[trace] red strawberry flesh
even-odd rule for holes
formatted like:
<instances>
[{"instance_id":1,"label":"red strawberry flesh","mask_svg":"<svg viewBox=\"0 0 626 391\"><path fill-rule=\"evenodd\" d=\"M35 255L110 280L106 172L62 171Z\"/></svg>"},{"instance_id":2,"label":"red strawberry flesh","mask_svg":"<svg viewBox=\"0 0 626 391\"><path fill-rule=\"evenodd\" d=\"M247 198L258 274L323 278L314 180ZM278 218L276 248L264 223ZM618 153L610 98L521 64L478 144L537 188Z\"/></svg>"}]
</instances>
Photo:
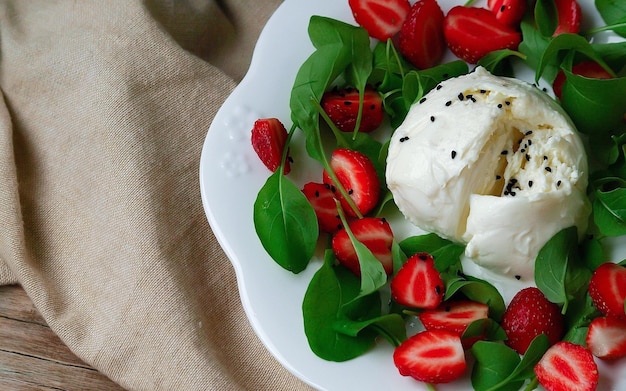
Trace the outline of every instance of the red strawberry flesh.
<instances>
[{"instance_id":1,"label":"red strawberry flesh","mask_svg":"<svg viewBox=\"0 0 626 391\"><path fill-rule=\"evenodd\" d=\"M435 0L421 0L414 3L406 19L403 24L398 37L398 46L401 53L415 66L420 69L424 69L432 67L438 64L443 56L446 45L445 39L443 33L444 16L443 12Z\"/></svg>"},{"instance_id":2,"label":"red strawberry flesh","mask_svg":"<svg viewBox=\"0 0 626 391\"><path fill-rule=\"evenodd\" d=\"M341 89L334 89L326 92L323 96L320 103L323 109L338 129L344 132L353 132L356 128L360 101L359 91L353 88L343 88ZM381 124L384 118L384 111L382 105L382 98L379 93L370 87L367 87L364 92L361 119L358 131L363 132L370 132L378 128Z\"/></svg>"},{"instance_id":3,"label":"red strawberry flesh","mask_svg":"<svg viewBox=\"0 0 626 391\"><path fill-rule=\"evenodd\" d=\"M598 317L593 320L589 326L586 342L590 350L593 355L604 360L615 360L626 357L626 320L612 317Z\"/></svg>"},{"instance_id":4,"label":"red strawberry flesh","mask_svg":"<svg viewBox=\"0 0 626 391\"><path fill-rule=\"evenodd\" d=\"M390 284L393 299L399 304L413 308L430 309L434 309L442 302L445 292L445 287L442 279L434 264L434 259L430 254L424 253L417 253L409 258L396 274Z\"/></svg>"},{"instance_id":5,"label":"red strawberry flesh","mask_svg":"<svg viewBox=\"0 0 626 391\"><path fill-rule=\"evenodd\" d=\"M276 118L263 118L255 121L251 133L251 141L253 148L262 162L270 171L275 172L281 164L282 154L286 144L288 134L283 124ZM287 159L284 166L284 174L290 173L290 161Z\"/></svg>"},{"instance_id":6,"label":"red strawberry flesh","mask_svg":"<svg viewBox=\"0 0 626 391\"><path fill-rule=\"evenodd\" d=\"M371 37L384 41L393 36L398 32L410 8L410 4L408 0L349 0L349 5L356 22L366 30Z\"/></svg>"},{"instance_id":7,"label":"red strawberry flesh","mask_svg":"<svg viewBox=\"0 0 626 391\"><path fill-rule=\"evenodd\" d=\"M534 368L539 383L548 391L592 391L596 389L599 376L598 369L591 353L585 348L580 345L565 341L561 341L550 347Z\"/></svg>"},{"instance_id":8,"label":"red strawberry flesh","mask_svg":"<svg viewBox=\"0 0 626 391\"><path fill-rule=\"evenodd\" d=\"M624 307L626 299L626 267L611 263L604 263L595 270L590 280L589 287L589 293L597 309L605 315L626 319L626 315Z\"/></svg>"}]
</instances>

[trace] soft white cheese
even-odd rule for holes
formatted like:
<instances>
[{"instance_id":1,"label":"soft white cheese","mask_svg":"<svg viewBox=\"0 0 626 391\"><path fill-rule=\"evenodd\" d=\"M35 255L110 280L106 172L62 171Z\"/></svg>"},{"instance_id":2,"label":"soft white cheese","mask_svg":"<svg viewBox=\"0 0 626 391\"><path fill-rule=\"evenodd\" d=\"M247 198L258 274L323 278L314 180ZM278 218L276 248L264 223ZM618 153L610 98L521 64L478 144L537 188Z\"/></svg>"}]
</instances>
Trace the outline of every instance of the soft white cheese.
<instances>
[{"instance_id":1,"label":"soft white cheese","mask_svg":"<svg viewBox=\"0 0 626 391\"><path fill-rule=\"evenodd\" d=\"M588 168L583 143L572 122L555 101L536 87L516 79L496 77L480 66L469 74L445 81L412 106L404 122L394 133L390 142L386 173L386 181L398 207L405 217L419 228L466 245L466 256L490 271L522 281L534 281L534 261L539 250L559 230L576 224L581 235L585 232L590 208L586 193Z\"/></svg>"}]
</instances>

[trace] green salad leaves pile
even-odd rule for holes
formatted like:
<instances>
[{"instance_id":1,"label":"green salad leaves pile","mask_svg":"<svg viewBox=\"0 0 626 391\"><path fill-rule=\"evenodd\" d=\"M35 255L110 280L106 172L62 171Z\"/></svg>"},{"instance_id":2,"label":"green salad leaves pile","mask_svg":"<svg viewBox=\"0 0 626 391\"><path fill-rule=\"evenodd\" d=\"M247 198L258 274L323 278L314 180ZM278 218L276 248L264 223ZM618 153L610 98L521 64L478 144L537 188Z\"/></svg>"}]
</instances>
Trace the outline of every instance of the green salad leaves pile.
<instances>
[{"instance_id":1,"label":"green salad leaves pile","mask_svg":"<svg viewBox=\"0 0 626 391\"><path fill-rule=\"evenodd\" d=\"M511 77L519 64L535 71L535 82L552 83L560 69L567 75L560 102L586 140L590 169L588 195L593 206L589 230L581 243L575 227L565 229L554 236L539 253L535 268L535 282L549 300L559 305L566 317L566 340L584 344L587 325L597 314L586 292L591 273L599 264L608 261L605 239L626 234L626 41L594 43L593 37L607 30L626 38L626 3L615 0L595 0L595 6L607 25L579 34L563 34L551 37L556 26L553 0L537 0L534 10L522 23L523 40L517 51L503 50L486 55L479 63L495 74ZM292 124L289 141L297 130L304 133L307 154L333 175L329 165L328 152L340 146L360 151L373 161L381 178L383 195L375 214L382 216L388 208L393 208L392 198L384 183L384 171L388 145L365 133L342 133L332 124L319 105L322 95L334 85L350 85L363 92L366 85L373 85L382 94L392 131L401 124L410 107L443 80L468 73L470 69L465 62L455 61L424 70L415 69L397 53L391 41L372 44L366 30L326 17L312 16L308 27L309 37L315 49L301 66L294 82L289 103ZM305 331L312 351L324 360L345 361L367 352L381 336L395 347L407 338L406 321L411 312L390 301L387 295L387 277L376 264L380 265L368 249L350 236L358 251L362 272L361 279L338 265L331 250L326 250L321 265L310 282L302 304ZM476 390L517 389L534 376L532 368L548 347L547 339L538 336L523 358L499 341L506 337L498 324L506 305L499 292L488 282L464 274L460 261L465 247L431 234L397 240L393 246L394 271L398 270L409 255L419 252L431 253L446 285L446 299L460 295L490 306L490 319L471 324L465 335L488 335L488 340L476 343L471 350L477 362L473 367L472 384ZM264 248L280 266L294 273L303 271L314 257L319 242L328 238L320 235L314 211L297 185L284 175L281 167L272 174L259 192L254 207L254 225ZM572 66L583 60L591 60L601 64L614 78L605 80L590 79L571 73Z\"/></svg>"}]
</instances>

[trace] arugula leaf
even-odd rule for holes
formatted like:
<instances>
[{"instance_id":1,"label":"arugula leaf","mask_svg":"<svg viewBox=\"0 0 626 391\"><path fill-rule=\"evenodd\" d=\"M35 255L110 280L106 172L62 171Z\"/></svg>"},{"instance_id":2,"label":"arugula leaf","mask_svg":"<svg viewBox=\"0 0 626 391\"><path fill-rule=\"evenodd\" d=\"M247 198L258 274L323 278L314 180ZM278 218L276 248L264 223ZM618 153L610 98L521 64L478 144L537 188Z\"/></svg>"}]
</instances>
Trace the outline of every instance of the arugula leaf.
<instances>
[{"instance_id":1,"label":"arugula leaf","mask_svg":"<svg viewBox=\"0 0 626 391\"><path fill-rule=\"evenodd\" d=\"M522 54L521 52L508 49L503 49L501 50L493 51L484 56L478 61L477 65L481 66L488 70L491 74L502 76L513 77L514 73L510 61L511 58L521 58L522 60L526 59L526 55Z\"/></svg>"},{"instance_id":2,"label":"arugula leaf","mask_svg":"<svg viewBox=\"0 0 626 391\"><path fill-rule=\"evenodd\" d=\"M317 219L314 210L302 192L288 179L282 173L282 169L277 169L267 180L257 195L253 209L253 221L258 236L263 246L270 256L282 267L294 273L298 273L305 269L314 252L319 234Z\"/></svg>"},{"instance_id":3,"label":"arugula leaf","mask_svg":"<svg viewBox=\"0 0 626 391\"><path fill-rule=\"evenodd\" d=\"M327 250L325 255L324 262L312 278L306 291L302 306L305 333L311 350L319 357L326 360L340 362L349 360L359 356L369 349L374 344L377 333L370 329L365 329L353 336L337 331L335 322L345 319L344 305L351 301L358 295L360 288L360 280L346 269L340 266L334 267L335 258L331 250ZM349 309L352 309L351 315L355 315L357 308L366 309L367 313L361 315L375 317L380 315L380 298L377 293L366 297L360 302L353 302Z\"/></svg>"},{"instance_id":4,"label":"arugula leaf","mask_svg":"<svg viewBox=\"0 0 626 391\"><path fill-rule=\"evenodd\" d=\"M539 30L535 28L532 24L527 21L522 21L520 26L523 39L518 48L521 53L526 56L525 59L526 64L536 71L539 69L539 65L543 58L543 54L548 46L551 38L542 35ZM542 76L547 80L551 82L556 77L561 60L552 58L549 63L547 58L543 60L543 69Z\"/></svg>"},{"instance_id":5,"label":"arugula leaf","mask_svg":"<svg viewBox=\"0 0 626 391\"><path fill-rule=\"evenodd\" d=\"M555 31L558 25L558 16L556 6L554 0L538 0L535 5L534 12L535 21L537 25L539 30L543 36L551 37Z\"/></svg>"}]
</instances>

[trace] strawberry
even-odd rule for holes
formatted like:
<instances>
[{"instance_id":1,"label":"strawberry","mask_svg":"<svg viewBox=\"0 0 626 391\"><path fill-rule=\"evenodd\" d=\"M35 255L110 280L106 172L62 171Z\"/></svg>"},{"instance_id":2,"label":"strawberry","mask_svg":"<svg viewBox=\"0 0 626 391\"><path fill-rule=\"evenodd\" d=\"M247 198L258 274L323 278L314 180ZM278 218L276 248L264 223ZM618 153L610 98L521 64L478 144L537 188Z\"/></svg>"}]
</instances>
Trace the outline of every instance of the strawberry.
<instances>
[{"instance_id":1,"label":"strawberry","mask_svg":"<svg viewBox=\"0 0 626 391\"><path fill-rule=\"evenodd\" d=\"M534 287L530 287L521 290L514 296L504 313L501 325L507 335L506 344L521 354L524 354L532 340L537 336L544 333L548 338L551 344L553 344L560 340L563 334L564 326L564 320L559 307L555 304L549 301L539 289Z\"/></svg>"},{"instance_id":2,"label":"strawberry","mask_svg":"<svg viewBox=\"0 0 626 391\"><path fill-rule=\"evenodd\" d=\"M276 118L263 118L255 121L251 133L251 141L253 148L266 167L273 172L277 170L281 163L282 153L287 141L288 134L283 124ZM288 158L285 163L283 173L287 175L290 171L290 159Z\"/></svg>"},{"instance_id":3,"label":"strawberry","mask_svg":"<svg viewBox=\"0 0 626 391\"><path fill-rule=\"evenodd\" d=\"M323 109L339 130L346 132L353 132L355 128L359 109L359 91L353 88L348 87L340 89L336 88L329 91L325 92L320 102ZM362 115L359 127L359 131L364 132L370 132L379 127L384 118L384 112L382 104L382 98L378 92L369 86L364 91Z\"/></svg>"},{"instance_id":4,"label":"strawberry","mask_svg":"<svg viewBox=\"0 0 626 391\"><path fill-rule=\"evenodd\" d=\"M561 341L550 347L534 368L537 379L542 386L548 391L592 391L596 389L599 376L598 369L591 353L587 349L580 345L565 341Z\"/></svg>"},{"instance_id":5,"label":"strawberry","mask_svg":"<svg viewBox=\"0 0 626 391\"><path fill-rule=\"evenodd\" d=\"M581 8L576 0L554 0L555 5L558 17L558 24L553 36L565 33L572 33L576 34L579 33L582 14Z\"/></svg>"},{"instance_id":6,"label":"strawberry","mask_svg":"<svg viewBox=\"0 0 626 391\"><path fill-rule=\"evenodd\" d=\"M445 286L439 272L435 267L433 257L427 253L417 253L407 259L404 265L400 269L391 281L390 286L393 299L400 304L408 307L426 309L434 309L442 302L445 291Z\"/></svg>"},{"instance_id":7,"label":"strawberry","mask_svg":"<svg viewBox=\"0 0 626 391\"><path fill-rule=\"evenodd\" d=\"M488 0L487 6L495 15L497 20L501 23L511 27L516 28L519 26L520 22L523 17L526 10L526 0Z\"/></svg>"},{"instance_id":8,"label":"strawberry","mask_svg":"<svg viewBox=\"0 0 626 391\"><path fill-rule=\"evenodd\" d=\"M468 300L454 300L456 301L445 302L441 304L435 309L422 311L418 316L426 330L436 330L441 329L450 331L461 337L468 325L474 321L487 318L488 316L489 307L485 304ZM472 338L472 341L462 341L465 348L469 347L479 339Z\"/></svg>"},{"instance_id":9,"label":"strawberry","mask_svg":"<svg viewBox=\"0 0 626 391\"><path fill-rule=\"evenodd\" d=\"M626 319L625 307L626 293L626 267L608 262L599 266L594 272L589 283L589 293L596 308L605 315Z\"/></svg>"},{"instance_id":10,"label":"strawberry","mask_svg":"<svg viewBox=\"0 0 626 391\"><path fill-rule=\"evenodd\" d=\"M330 166L340 183L354 202L360 214L365 215L371 211L377 205L380 192L380 182L375 167L369 158L360 152L343 148L338 148L333 152L330 162ZM323 172L323 182L331 186L336 196L341 202L343 208L348 216L354 217L358 215L351 207L336 187L329 173L325 169Z\"/></svg>"},{"instance_id":11,"label":"strawberry","mask_svg":"<svg viewBox=\"0 0 626 391\"><path fill-rule=\"evenodd\" d=\"M389 275L393 272L393 265L391 249L393 241L393 233L389 224L385 219L370 217L354 220L348 224L349 228L357 240L366 246L381 263L386 273ZM341 228L332 238L332 249L339 262L353 272L355 275L360 276L361 274L359 261L353 245L345 228Z\"/></svg>"},{"instance_id":12,"label":"strawberry","mask_svg":"<svg viewBox=\"0 0 626 391\"><path fill-rule=\"evenodd\" d=\"M401 375L410 376L419 381L430 383L445 383L453 381L463 375L467 366L463 348L459 336L452 332L444 330L427 330L414 335L409 338L394 350L393 360Z\"/></svg>"},{"instance_id":13,"label":"strawberry","mask_svg":"<svg viewBox=\"0 0 626 391\"><path fill-rule=\"evenodd\" d=\"M493 51L507 48L516 49L521 41L521 33L510 27L499 22L491 11L484 8L456 6L449 11L444 20L444 35L449 49L458 57L469 63L476 63L485 55Z\"/></svg>"},{"instance_id":14,"label":"strawberry","mask_svg":"<svg viewBox=\"0 0 626 391\"><path fill-rule=\"evenodd\" d=\"M357 23L366 30L371 37L384 41L393 36L398 32L410 9L410 4L408 0L350 0L348 2L354 18Z\"/></svg>"},{"instance_id":15,"label":"strawberry","mask_svg":"<svg viewBox=\"0 0 626 391\"><path fill-rule=\"evenodd\" d=\"M590 323L586 340L587 345L593 355L604 360L615 360L626 356L626 320L610 317L597 317Z\"/></svg>"},{"instance_id":16,"label":"strawberry","mask_svg":"<svg viewBox=\"0 0 626 391\"><path fill-rule=\"evenodd\" d=\"M611 79L612 75L605 70L601 65L593 61L585 61L572 66L572 73L589 78L598 79ZM556 97L560 99L562 95L562 87L566 80L565 74L561 69L557 74L553 82L553 90Z\"/></svg>"},{"instance_id":17,"label":"strawberry","mask_svg":"<svg viewBox=\"0 0 626 391\"><path fill-rule=\"evenodd\" d=\"M420 69L426 69L438 64L444 53L446 46L443 30L444 15L436 0L420 0L413 4L409 13L403 24L398 37L398 49L413 65Z\"/></svg>"},{"instance_id":18,"label":"strawberry","mask_svg":"<svg viewBox=\"0 0 626 391\"><path fill-rule=\"evenodd\" d=\"M320 231L327 233L334 233L342 227L342 222L338 213L334 195L329 185L321 183L309 182L304 185L302 191L312 206L316 214Z\"/></svg>"}]
</instances>

